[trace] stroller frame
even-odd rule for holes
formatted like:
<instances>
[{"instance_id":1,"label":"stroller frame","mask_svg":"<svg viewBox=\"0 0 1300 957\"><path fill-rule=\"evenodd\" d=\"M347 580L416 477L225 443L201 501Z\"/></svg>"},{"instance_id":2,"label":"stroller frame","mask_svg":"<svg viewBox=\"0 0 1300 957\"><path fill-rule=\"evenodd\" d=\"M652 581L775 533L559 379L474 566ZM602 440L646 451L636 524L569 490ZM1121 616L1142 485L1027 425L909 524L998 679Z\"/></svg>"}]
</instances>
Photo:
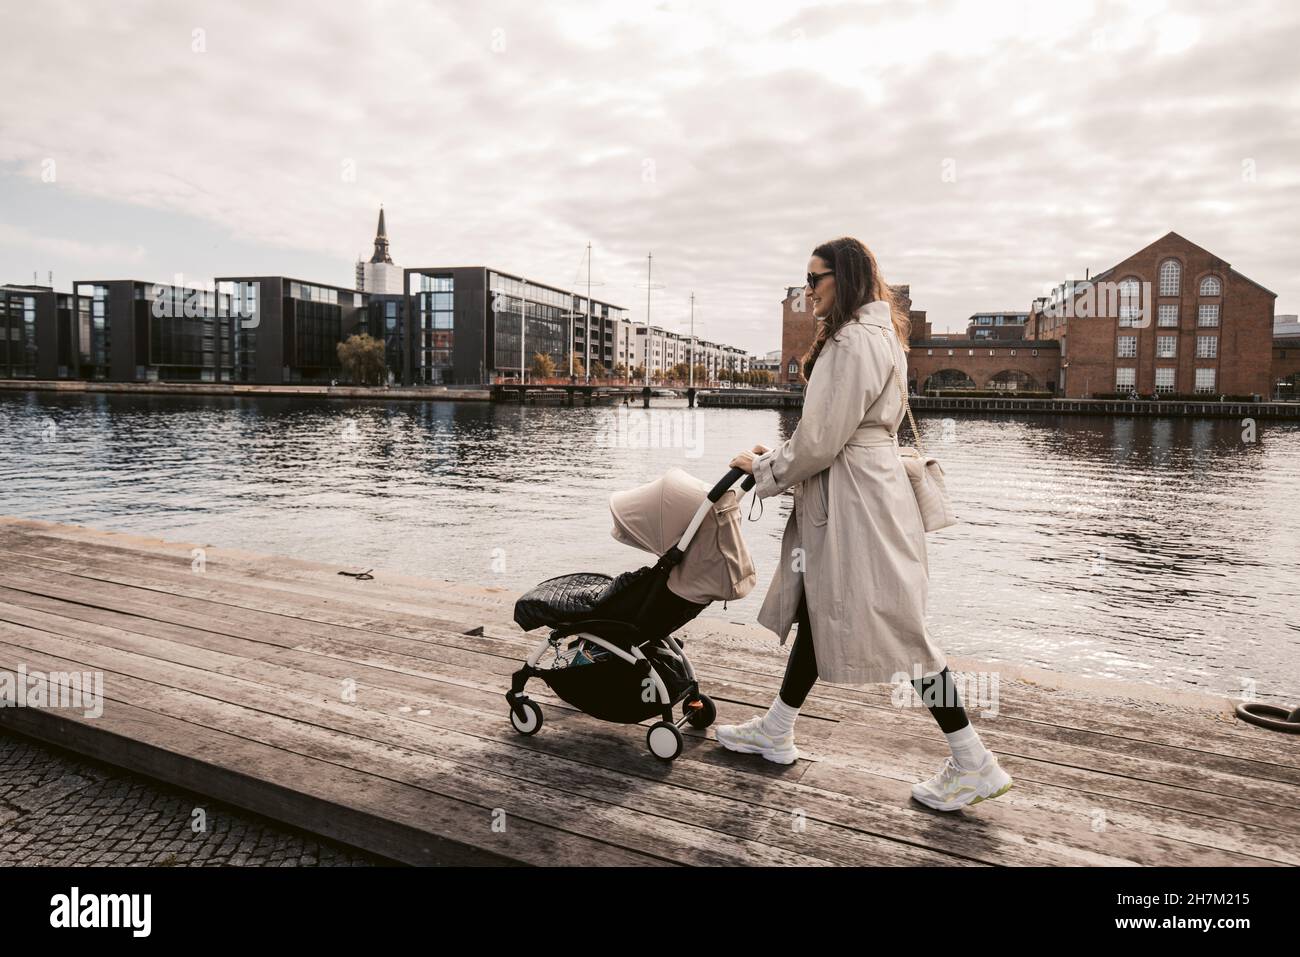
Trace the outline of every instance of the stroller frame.
<instances>
[{"instance_id":1,"label":"stroller frame","mask_svg":"<svg viewBox=\"0 0 1300 957\"><path fill-rule=\"evenodd\" d=\"M680 728L686 722L698 730L706 729L716 717L716 708L712 700L700 692L695 671L681 644L670 631L662 633L649 632L637 624L619 619L592 618L571 622L554 629L534 647L522 667L512 674L511 690L504 694L510 706L510 720L517 732L526 735L535 734L542 726L541 708L525 692L527 682L533 677L545 677L547 670L536 667L542 656L551 647L558 651L561 641L577 636L602 648L634 668L642 680L648 676L652 681L660 718L647 730L647 746L653 755L663 761L672 761L681 753L684 743ZM756 479L739 468L732 468L708 493L676 544L667 550L654 565L652 581L635 617L639 623L666 585L670 572L681 560L707 514L740 477L746 476L741 488L741 497L753 487ZM662 641L667 652L680 661L687 683L683 691L674 696L654 663L641 648L652 641ZM673 707L683 701L683 717L674 720ZM625 646L619 643L618 636L626 642Z\"/></svg>"}]
</instances>

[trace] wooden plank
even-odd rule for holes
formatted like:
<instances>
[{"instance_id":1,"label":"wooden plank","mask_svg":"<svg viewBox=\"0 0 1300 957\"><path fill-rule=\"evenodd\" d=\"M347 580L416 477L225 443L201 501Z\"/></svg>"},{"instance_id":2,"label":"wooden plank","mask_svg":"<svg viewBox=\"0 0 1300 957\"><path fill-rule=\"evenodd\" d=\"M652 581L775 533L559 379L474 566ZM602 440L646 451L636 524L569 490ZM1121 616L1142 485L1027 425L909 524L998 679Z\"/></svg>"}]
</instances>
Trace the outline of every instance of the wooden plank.
<instances>
[{"instance_id":1,"label":"wooden plank","mask_svg":"<svg viewBox=\"0 0 1300 957\"><path fill-rule=\"evenodd\" d=\"M538 864L585 864L594 856L610 861L666 862L665 855L646 850L629 859L625 847L534 819L544 811L558 812L559 821L585 821L592 830L599 824L617 832L619 823L594 803L576 810L563 794L546 795L552 808L533 805L534 793L509 801L510 783L481 790L475 801L442 793L485 782L466 782L464 773L431 756L342 735L306 721L295 721L198 693L138 679L103 667L103 660L118 657L111 650L97 655L91 646L7 626L0 627L1 660L49 670L90 669L104 671L107 700L103 717L87 719L67 710L58 713L91 729L129 703L158 729L148 738L172 749L183 743L188 751L192 728L223 731L232 745L217 756L228 771L244 768L270 751L276 756L256 765L260 776L272 771L276 758L308 769L311 777L296 786L333 804L344 803L386 814L385 807L351 786L360 781L391 800L395 786L406 792L397 813L408 825L425 831L425 840L455 836L467 853L489 851L498 859ZM0 710L0 720L8 721L11 715L42 716L49 712L22 708ZM494 830L492 814L506 808L506 828ZM67 658L28 647L32 642L67 652ZM349 842L372 850L368 834L354 834ZM256 811L241 793L221 798ZM280 818L298 826L308 827L289 816L294 810L282 808ZM311 766L290 758L312 759ZM136 659L135 668L149 670Z\"/></svg>"},{"instance_id":2,"label":"wooden plank","mask_svg":"<svg viewBox=\"0 0 1300 957\"><path fill-rule=\"evenodd\" d=\"M199 723L175 719L115 699L100 717L88 718L76 711L23 708L0 708L0 724L50 743L397 860L415 864L454 864L553 863L574 846L569 835L558 835L523 820L497 837L498 851L490 851L431 831L460 834L483 829L483 816L459 802L327 762L308 759L291 751L259 744L242 735L220 732ZM89 663L54 657L0 642L0 658L7 664L22 661L31 669L62 672ZM585 853L608 864L659 864L663 861L600 842L587 847Z\"/></svg>"},{"instance_id":3,"label":"wooden plank","mask_svg":"<svg viewBox=\"0 0 1300 957\"><path fill-rule=\"evenodd\" d=\"M344 660L351 660L355 654L369 655L372 659L378 653L373 646L377 644L382 646L385 642L371 636L371 647L359 646L352 642L331 646L319 640L313 643L317 651L324 651ZM1240 798L1266 801L1275 793L1271 785L1243 782L1234 789ZM1084 762L1084 766L1100 771L1112 761L1112 755L1099 753L1082 755L1082 752L1073 752L1076 760ZM1174 767L1171 772L1181 780L1198 780L1207 776L1203 768L1182 768ZM420 657L431 657L441 662L444 671L447 663L447 652L424 644L420 650ZM1210 775L1206 786L1213 787L1223 782ZM1032 748L1021 747L1019 752L1031 757L1035 754ZM925 728L930 729L929 718L927 714L922 718ZM505 675L516 666L512 661L508 669L500 672ZM888 709L877 709L878 714L893 713ZM1053 751L1061 750L1058 742L1053 744ZM489 662L487 666L494 671L495 662ZM478 668L484 667L483 662L478 662Z\"/></svg>"},{"instance_id":4,"label":"wooden plank","mask_svg":"<svg viewBox=\"0 0 1300 957\"><path fill-rule=\"evenodd\" d=\"M1232 728L1224 730L1200 726L1190 729L1164 720L1152 712L1141 722L1124 724L1108 720L1103 706L1084 701L1065 709L1055 708L1055 714L1073 714L1076 724L1083 724L1079 712L1096 712L1085 714L1089 731L1101 731L1126 738L1132 736L1139 740L1152 740L1173 746L1192 747L1209 755L1231 753L1247 757L1256 752L1269 766L1286 767L1286 771L1276 775L1275 779L1293 783L1300 778L1300 758L1294 748L1284 748L1284 742L1272 740L1264 730L1242 725L1243 734ZM845 690L823 685L815 689L809 704L814 708L821 692L833 697L841 697ZM404 616L396 611L396 603L383 602L389 611L389 620L400 621ZM709 663L714 660L706 649L703 657L693 648L692 653L700 662ZM342 619L325 614L318 616L319 620L343 623ZM354 626L367 623L365 617L347 619ZM149 587L167 588L167 582L149 581ZM239 600L247 607L256 607L256 602L249 604L246 597ZM1203 747L1215 740L1218 751ZM173 575L180 574L173 567L166 572ZM1041 708L1046 706L1044 702L1036 701L1035 705ZM418 627L419 619L413 617L414 627ZM878 701L883 693L874 693ZM779 671L771 677L779 677ZM1284 765L1278 761L1293 763Z\"/></svg>"},{"instance_id":5,"label":"wooden plank","mask_svg":"<svg viewBox=\"0 0 1300 957\"><path fill-rule=\"evenodd\" d=\"M1033 850L1034 860L1042 862L1046 853L1044 845L1049 836L1037 833L1037 829L1021 821L1018 831L1024 833L1034 833L1036 846ZM330 675L330 680L319 686L321 691L326 694L336 690L338 675L334 672L340 666L351 669L354 663L341 660L333 662L332 668L326 661L325 674ZM448 703L446 695L441 692L438 694L439 716L429 720L437 720L439 724L446 724L447 707ZM245 670L255 673L261 678L265 675L267 668L272 662L263 660L249 663ZM294 673L291 678L283 683L286 688L301 688L307 685L300 673ZM1014 859L1016 855L1003 849L998 852L998 862L1008 862L1008 858ZM556 739L555 743L562 753L564 748L572 747L575 742L563 739ZM291 655L301 658L312 658L311 653L299 651L281 653L280 659L285 655ZM896 822L892 822L890 834L906 834L906 828L901 826ZM1056 821L1060 815L1044 818L1051 828L1059 829L1059 825ZM483 695L495 707L500 707L497 703L499 696L495 693ZM505 724L495 715L492 715L493 727L500 728ZM1088 863L1088 860L1074 859L1057 863ZM1166 858L1173 856L1166 847L1163 853ZM906 793L895 784L894 791ZM994 848L996 842L987 841L990 848ZM1089 838L1089 844L1096 844L1095 838ZM1075 836L1076 841L1084 832L1080 831ZM1123 850L1123 846L1116 844L1116 850ZM698 778L698 774L693 774L692 779ZM591 719L582 718L590 723ZM925 721L930 721L927 714ZM318 658L317 667L321 663ZM1032 863L1032 860L1024 862Z\"/></svg>"},{"instance_id":6,"label":"wooden plank","mask_svg":"<svg viewBox=\"0 0 1300 957\"><path fill-rule=\"evenodd\" d=\"M320 564L243 554L227 566L223 550L209 550L206 574L192 575L185 546L52 525L0 521L0 636L52 661L92 658L130 692L124 705L166 721L187 721L264 746L426 791L435 784L446 801L509 794L502 781L534 798L550 817L586 810L604 827L575 834L642 857L670 848L660 863L734 862L1023 864L1190 863L1222 866L1295 863L1296 750L1242 729L1190 726L1153 703L1102 704L1018 681L1004 684L997 719L972 717L1018 782L1008 796L942 818L958 845L934 846L933 812L909 801L905 784L931 771L948 749L925 709L895 707L889 684L863 689L818 684L800 716L800 746L806 758L787 768L723 750L705 734L687 731L687 750L671 768L645 758L642 730L599 722L571 708L533 682L529 691L547 709L547 727L538 737L517 737L506 721L503 691L535 637L490 621L483 635L462 635L450 609L479 608L501 614L513 596L463 602L452 585L400 577L373 589L339 587ZM784 669L784 656L688 638L689 651L724 721L742 719L770 702ZM339 676L354 677L363 691L355 705L338 700ZM696 622L687 627L707 635L718 623ZM420 781L406 781L406 767L419 768Z\"/></svg>"},{"instance_id":7,"label":"wooden plank","mask_svg":"<svg viewBox=\"0 0 1300 957\"><path fill-rule=\"evenodd\" d=\"M103 672L113 691L113 701L127 699L174 718L183 718L294 752L393 780L417 783L423 789L488 809L502 808L512 820L528 819L541 826L553 820L557 829L609 841L684 864L816 864L818 860L733 835L724 841L714 829L680 821L688 792L679 788L674 800L663 799L657 815L634 814L618 803L584 797L574 792L575 781L604 773L577 761L540 784L519 777L514 759L502 774L443 757L453 742L450 734L436 736L436 753L430 749L430 736L406 728L404 722L372 714L359 717L355 710L321 698L309 699L235 677L182 666L163 667L153 658L14 626L0 624L0 651L41 653ZM500 742L467 737L457 743L473 756L489 747L517 757L502 732ZM728 807L707 808L714 823L736 816ZM607 794L616 782L607 775L589 790ZM577 856L551 863L582 863ZM456 834L476 833L460 825ZM479 820L480 829L488 824L486 815Z\"/></svg>"}]
</instances>

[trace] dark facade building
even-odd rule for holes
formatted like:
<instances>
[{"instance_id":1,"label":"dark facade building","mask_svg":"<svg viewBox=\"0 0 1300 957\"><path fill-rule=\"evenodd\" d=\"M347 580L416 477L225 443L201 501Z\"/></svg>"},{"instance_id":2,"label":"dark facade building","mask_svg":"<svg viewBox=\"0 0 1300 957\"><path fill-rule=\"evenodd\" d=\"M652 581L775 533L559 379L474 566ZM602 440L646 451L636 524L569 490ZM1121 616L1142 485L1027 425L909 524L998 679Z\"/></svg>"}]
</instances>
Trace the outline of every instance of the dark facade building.
<instances>
[{"instance_id":1,"label":"dark facade building","mask_svg":"<svg viewBox=\"0 0 1300 957\"><path fill-rule=\"evenodd\" d=\"M221 314L229 309L215 291L132 280L76 281L75 285L75 321L79 358L78 378L114 381L222 381L228 379L228 369L222 365L227 333Z\"/></svg>"},{"instance_id":2,"label":"dark facade building","mask_svg":"<svg viewBox=\"0 0 1300 957\"><path fill-rule=\"evenodd\" d=\"M966 337L972 339L1017 340L1023 338L1025 326L1028 316L1028 312L1007 312L983 312L972 315L968 322Z\"/></svg>"},{"instance_id":3,"label":"dark facade building","mask_svg":"<svg viewBox=\"0 0 1300 957\"><path fill-rule=\"evenodd\" d=\"M1293 400L1300 399L1300 318L1293 314L1275 316L1273 335L1272 362L1272 373L1275 396L1280 399Z\"/></svg>"},{"instance_id":4,"label":"dark facade building","mask_svg":"<svg viewBox=\"0 0 1300 957\"><path fill-rule=\"evenodd\" d=\"M229 300L231 314L224 319L226 347L221 358L233 382L264 384L328 384L342 374L336 346L353 334L366 331L370 320L368 296L359 291L280 276L220 277L216 280L217 293Z\"/></svg>"},{"instance_id":5,"label":"dark facade building","mask_svg":"<svg viewBox=\"0 0 1300 957\"><path fill-rule=\"evenodd\" d=\"M74 320L74 297L68 293L59 293L49 286L10 285L0 286L0 378L54 379L75 376L78 365Z\"/></svg>"},{"instance_id":6,"label":"dark facade building","mask_svg":"<svg viewBox=\"0 0 1300 957\"><path fill-rule=\"evenodd\" d=\"M409 383L411 379L403 373L406 363L406 298L399 294L368 294L366 322L357 329L385 342L385 361L392 382Z\"/></svg>"},{"instance_id":7,"label":"dark facade building","mask_svg":"<svg viewBox=\"0 0 1300 957\"><path fill-rule=\"evenodd\" d=\"M558 376L567 376L571 357L588 362L599 361L608 370L616 364L616 340L620 320L626 320L626 309L586 298L575 293L482 266L468 267L430 267L405 270L406 294L402 382L416 384L485 384L519 377L522 364L529 379L535 353L549 354Z\"/></svg>"}]
</instances>

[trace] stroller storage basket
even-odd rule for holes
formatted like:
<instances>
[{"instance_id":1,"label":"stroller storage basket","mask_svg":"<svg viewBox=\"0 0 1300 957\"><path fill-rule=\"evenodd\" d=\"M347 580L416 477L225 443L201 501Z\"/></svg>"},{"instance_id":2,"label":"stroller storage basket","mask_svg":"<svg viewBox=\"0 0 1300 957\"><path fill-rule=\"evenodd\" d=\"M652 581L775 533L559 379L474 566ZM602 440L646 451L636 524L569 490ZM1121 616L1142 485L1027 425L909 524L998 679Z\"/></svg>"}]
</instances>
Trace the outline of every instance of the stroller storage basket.
<instances>
[{"instance_id":1,"label":"stroller storage basket","mask_svg":"<svg viewBox=\"0 0 1300 957\"><path fill-rule=\"evenodd\" d=\"M638 723L660 714L664 708L644 664L633 664L613 655L593 663L540 670L538 674L558 697L584 712L601 720L620 723ZM670 649L660 644L648 643L641 649L666 686L674 703L690 690L692 682L686 675L683 664Z\"/></svg>"}]
</instances>

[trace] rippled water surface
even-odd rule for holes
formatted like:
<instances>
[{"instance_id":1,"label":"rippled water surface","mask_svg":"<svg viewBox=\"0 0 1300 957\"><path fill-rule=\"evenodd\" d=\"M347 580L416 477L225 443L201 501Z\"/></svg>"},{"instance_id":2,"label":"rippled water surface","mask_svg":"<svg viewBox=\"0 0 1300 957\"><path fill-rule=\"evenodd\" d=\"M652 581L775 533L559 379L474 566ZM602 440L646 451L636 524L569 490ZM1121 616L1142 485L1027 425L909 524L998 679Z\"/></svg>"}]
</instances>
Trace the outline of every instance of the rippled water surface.
<instances>
[{"instance_id":1,"label":"rippled water surface","mask_svg":"<svg viewBox=\"0 0 1300 957\"><path fill-rule=\"evenodd\" d=\"M645 564L651 557L612 540L606 497L678 466L709 482L723 475L734 452L758 442L772 445L791 434L797 416L769 410L687 410L682 402L659 399L650 419L608 408L494 406L484 403L343 403L309 399L30 395L0 395L2 513L320 560L523 589L553 575L582 570L615 572ZM1236 421L990 416L922 419L923 435L944 466L961 525L930 535L931 632L949 654L1028 663L1061 671L1239 694L1249 681L1262 700L1300 696L1300 426L1262 423L1252 443ZM763 517L744 526L759 572L759 586L743 601L710 607L704 614L752 622L774 569L790 499L764 501Z\"/></svg>"}]
</instances>

